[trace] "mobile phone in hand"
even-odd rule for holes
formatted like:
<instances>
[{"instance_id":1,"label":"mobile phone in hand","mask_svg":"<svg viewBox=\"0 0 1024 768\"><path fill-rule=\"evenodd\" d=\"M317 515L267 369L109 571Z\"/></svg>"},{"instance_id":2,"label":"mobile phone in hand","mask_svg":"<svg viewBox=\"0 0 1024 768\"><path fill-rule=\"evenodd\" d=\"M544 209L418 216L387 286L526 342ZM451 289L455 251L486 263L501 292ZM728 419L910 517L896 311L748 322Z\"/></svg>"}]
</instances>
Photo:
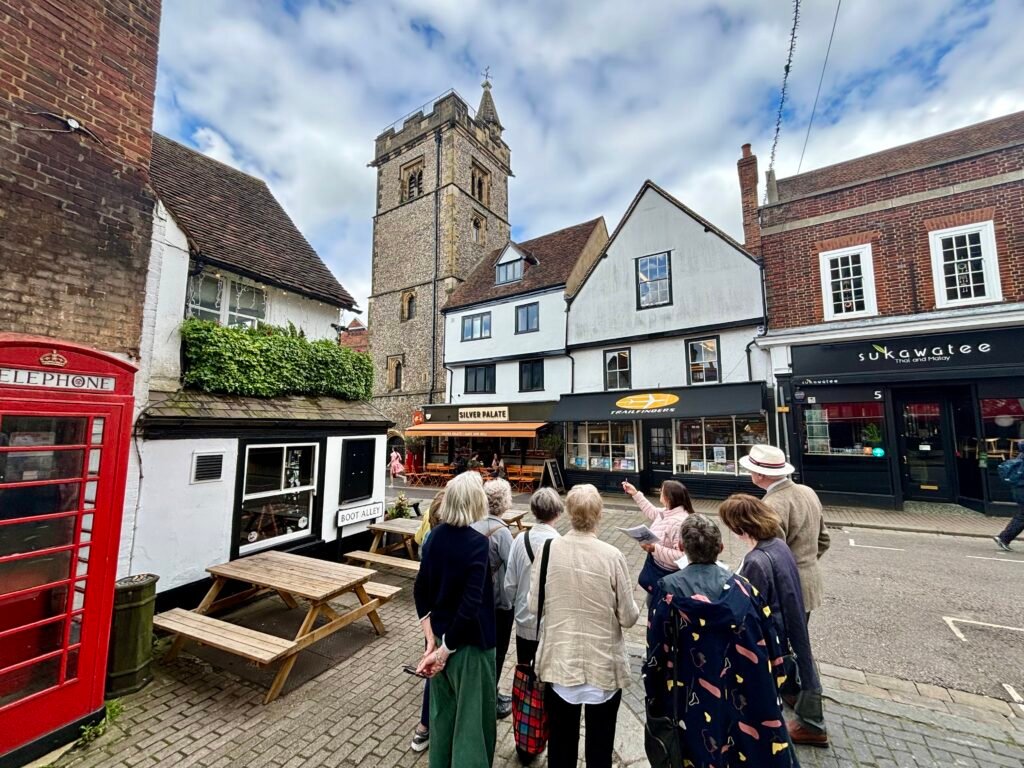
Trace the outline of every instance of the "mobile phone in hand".
<instances>
[{"instance_id":1,"label":"mobile phone in hand","mask_svg":"<svg viewBox=\"0 0 1024 768\"><path fill-rule=\"evenodd\" d=\"M403 665L403 671L411 675L422 678L426 679L428 676L417 671L416 667L412 665Z\"/></svg>"}]
</instances>

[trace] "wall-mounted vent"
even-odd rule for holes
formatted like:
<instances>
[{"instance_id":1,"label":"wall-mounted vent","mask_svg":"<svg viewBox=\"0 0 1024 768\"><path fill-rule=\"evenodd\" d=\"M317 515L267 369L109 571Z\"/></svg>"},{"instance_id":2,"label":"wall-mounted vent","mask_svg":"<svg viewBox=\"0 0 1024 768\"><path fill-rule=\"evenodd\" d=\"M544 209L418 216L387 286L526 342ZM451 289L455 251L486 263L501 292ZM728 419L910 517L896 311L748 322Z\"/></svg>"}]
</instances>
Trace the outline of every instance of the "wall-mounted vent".
<instances>
[{"instance_id":1,"label":"wall-mounted vent","mask_svg":"<svg viewBox=\"0 0 1024 768\"><path fill-rule=\"evenodd\" d=\"M221 481L223 472L223 453L197 453L193 454L192 475L191 484L200 483Z\"/></svg>"}]
</instances>

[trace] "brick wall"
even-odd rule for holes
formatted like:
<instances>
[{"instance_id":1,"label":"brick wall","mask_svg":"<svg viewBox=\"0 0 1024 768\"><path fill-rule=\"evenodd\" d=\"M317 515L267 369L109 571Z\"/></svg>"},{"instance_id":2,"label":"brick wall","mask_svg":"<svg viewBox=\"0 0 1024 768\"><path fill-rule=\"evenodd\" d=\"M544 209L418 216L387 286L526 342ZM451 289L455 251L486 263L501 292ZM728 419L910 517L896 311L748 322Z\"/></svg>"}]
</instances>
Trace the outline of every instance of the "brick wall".
<instances>
[{"instance_id":1,"label":"brick wall","mask_svg":"<svg viewBox=\"0 0 1024 768\"><path fill-rule=\"evenodd\" d=\"M90 0L69 4L55 0L0 1L0 263L0 327L16 332L53 336L124 354L138 355L154 199L146 181L150 156L160 11L160 0ZM66 123L30 112L47 112L74 118L98 138L80 132L63 133Z\"/></svg>"},{"instance_id":2,"label":"brick wall","mask_svg":"<svg viewBox=\"0 0 1024 768\"><path fill-rule=\"evenodd\" d=\"M765 264L770 324L775 330L824 322L818 253L868 242L872 244L878 315L905 315L935 310L935 296L928 231L986 220L993 220L1004 302L1024 301L1024 181L1017 181L961 192L853 216L841 217L776 233L762 232L761 246ZM1016 147L972 158L762 208L761 227L768 228L816 216L828 217L851 209L1009 173L1024 169L1024 147Z\"/></svg>"}]
</instances>

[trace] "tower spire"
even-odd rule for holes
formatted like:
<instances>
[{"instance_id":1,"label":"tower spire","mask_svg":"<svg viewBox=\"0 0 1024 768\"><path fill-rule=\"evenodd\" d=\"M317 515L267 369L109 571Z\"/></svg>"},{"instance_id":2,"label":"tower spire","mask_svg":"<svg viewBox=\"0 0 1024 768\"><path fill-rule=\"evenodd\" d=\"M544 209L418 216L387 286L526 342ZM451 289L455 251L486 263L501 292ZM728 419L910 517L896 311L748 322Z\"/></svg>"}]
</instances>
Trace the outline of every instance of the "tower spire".
<instances>
[{"instance_id":1,"label":"tower spire","mask_svg":"<svg viewBox=\"0 0 1024 768\"><path fill-rule=\"evenodd\" d=\"M488 66L481 74L485 77L481 85L483 89L477 113L477 119L485 123L495 126L499 131L503 129L498 116L491 92L490 73L490 69Z\"/></svg>"}]
</instances>

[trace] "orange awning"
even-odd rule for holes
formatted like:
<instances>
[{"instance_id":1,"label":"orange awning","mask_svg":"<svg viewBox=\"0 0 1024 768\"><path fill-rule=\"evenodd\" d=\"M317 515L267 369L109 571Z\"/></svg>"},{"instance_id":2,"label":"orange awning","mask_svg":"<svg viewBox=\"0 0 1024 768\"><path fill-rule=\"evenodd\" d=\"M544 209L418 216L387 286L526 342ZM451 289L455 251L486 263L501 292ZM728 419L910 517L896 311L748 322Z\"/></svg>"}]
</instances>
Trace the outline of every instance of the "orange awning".
<instances>
[{"instance_id":1,"label":"orange awning","mask_svg":"<svg viewBox=\"0 0 1024 768\"><path fill-rule=\"evenodd\" d=\"M405 430L405 434L417 436L478 437L507 437L526 438L535 437L537 432L546 422L463 422L459 423L424 423L412 426Z\"/></svg>"}]
</instances>

